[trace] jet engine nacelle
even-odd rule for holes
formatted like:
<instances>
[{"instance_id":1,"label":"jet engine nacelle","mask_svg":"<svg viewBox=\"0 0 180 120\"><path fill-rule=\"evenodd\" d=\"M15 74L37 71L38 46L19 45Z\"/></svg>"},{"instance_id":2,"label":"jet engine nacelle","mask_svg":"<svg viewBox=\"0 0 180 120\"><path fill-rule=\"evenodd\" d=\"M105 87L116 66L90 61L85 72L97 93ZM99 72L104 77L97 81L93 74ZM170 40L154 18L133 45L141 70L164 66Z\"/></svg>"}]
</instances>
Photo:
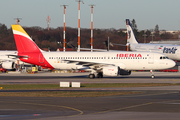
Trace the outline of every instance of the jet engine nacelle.
<instances>
[{"instance_id":1,"label":"jet engine nacelle","mask_svg":"<svg viewBox=\"0 0 180 120\"><path fill-rule=\"evenodd\" d=\"M120 72L120 68L116 66L112 66L110 67L103 67L103 74L109 76L118 76L119 72Z\"/></svg>"},{"instance_id":2,"label":"jet engine nacelle","mask_svg":"<svg viewBox=\"0 0 180 120\"><path fill-rule=\"evenodd\" d=\"M120 69L120 75L130 75L131 73L131 71L127 70Z\"/></svg>"},{"instance_id":3,"label":"jet engine nacelle","mask_svg":"<svg viewBox=\"0 0 180 120\"><path fill-rule=\"evenodd\" d=\"M15 63L13 62L3 62L2 65L3 68L11 70L9 69L15 69Z\"/></svg>"}]
</instances>

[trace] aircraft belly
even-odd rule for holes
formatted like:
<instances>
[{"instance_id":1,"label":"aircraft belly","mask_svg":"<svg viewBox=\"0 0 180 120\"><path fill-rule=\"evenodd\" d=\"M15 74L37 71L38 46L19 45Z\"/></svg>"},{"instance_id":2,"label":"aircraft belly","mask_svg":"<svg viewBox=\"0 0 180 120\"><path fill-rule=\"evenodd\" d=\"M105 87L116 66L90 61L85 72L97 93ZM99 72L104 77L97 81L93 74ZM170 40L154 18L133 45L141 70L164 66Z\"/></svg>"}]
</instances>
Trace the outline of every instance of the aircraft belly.
<instances>
[{"instance_id":1,"label":"aircraft belly","mask_svg":"<svg viewBox=\"0 0 180 120\"><path fill-rule=\"evenodd\" d=\"M52 64L55 69L62 69L69 70L76 69L76 66L78 66L74 64L60 63L54 63Z\"/></svg>"}]
</instances>

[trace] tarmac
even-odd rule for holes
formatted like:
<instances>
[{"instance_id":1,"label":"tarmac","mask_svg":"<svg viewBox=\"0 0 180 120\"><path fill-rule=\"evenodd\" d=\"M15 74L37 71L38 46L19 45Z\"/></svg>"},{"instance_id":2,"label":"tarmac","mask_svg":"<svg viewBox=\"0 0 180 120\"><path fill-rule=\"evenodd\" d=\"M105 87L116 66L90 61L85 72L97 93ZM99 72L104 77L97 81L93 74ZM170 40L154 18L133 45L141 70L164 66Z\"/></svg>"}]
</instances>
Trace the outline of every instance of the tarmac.
<instances>
[{"instance_id":1,"label":"tarmac","mask_svg":"<svg viewBox=\"0 0 180 120\"><path fill-rule=\"evenodd\" d=\"M42 120L47 120L51 119L56 120L62 119L71 120L110 120L108 119L117 120L121 119L132 120L152 120L156 119L161 120L179 120L180 116L180 86L164 86L160 87L137 87L115 88L103 88L81 89L83 88L77 89L73 88L69 90L90 91L138 91L142 93L130 95L124 95L101 97L0 97L0 119L7 120L12 120L16 119L21 120L29 119ZM87 78L88 73L46 73L42 72L42 73L35 74L7 73L8 74L2 73L0 75L0 84L34 84L45 83L49 84L54 83L58 83L61 81L77 82L86 83L180 83L180 73L167 73L155 72L155 79L152 79L149 72L134 72L129 76L106 77L99 79L98 78L92 79ZM15 95L18 91L6 91L0 90L0 92L14 92ZM68 89L59 89L54 91L66 90ZM20 91L23 92L28 92L26 91Z\"/></svg>"}]
</instances>

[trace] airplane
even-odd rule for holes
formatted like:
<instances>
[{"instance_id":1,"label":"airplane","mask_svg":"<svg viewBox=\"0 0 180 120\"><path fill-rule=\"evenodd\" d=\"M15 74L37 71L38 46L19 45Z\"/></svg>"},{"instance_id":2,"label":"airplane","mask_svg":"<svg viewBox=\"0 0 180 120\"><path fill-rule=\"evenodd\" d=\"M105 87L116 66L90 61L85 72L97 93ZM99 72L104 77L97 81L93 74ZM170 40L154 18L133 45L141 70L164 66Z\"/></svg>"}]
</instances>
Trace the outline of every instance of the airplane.
<instances>
[{"instance_id":1,"label":"airplane","mask_svg":"<svg viewBox=\"0 0 180 120\"><path fill-rule=\"evenodd\" d=\"M10 51L6 50L0 50L0 63L2 67L8 70L15 70L17 68L17 64L22 65L23 64L27 65L27 63L25 63L19 60L18 56L19 57L18 55L17 57L18 52L17 51L9 50Z\"/></svg>"},{"instance_id":2,"label":"airplane","mask_svg":"<svg viewBox=\"0 0 180 120\"><path fill-rule=\"evenodd\" d=\"M135 36L131 25L129 19L126 19L127 31L127 45L129 45L131 51L150 51L155 52L162 53L169 57L171 59L176 60L180 60L180 45L164 44L159 44L143 43L138 43L138 42Z\"/></svg>"},{"instance_id":3,"label":"airplane","mask_svg":"<svg viewBox=\"0 0 180 120\"><path fill-rule=\"evenodd\" d=\"M0 62L3 68L7 69L11 69L9 70L14 69L15 69L15 64L17 60L16 61L16 57L15 59L11 57L10 59L8 55L17 55L17 51L7 51L1 50L0 53Z\"/></svg>"},{"instance_id":4,"label":"airplane","mask_svg":"<svg viewBox=\"0 0 180 120\"><path fill-rule=\"evenodd\" d=\"M83 70L88 71L90 72L89 77L89 78L94 79L96 73L98 78L102 78L104 76L102 75L112 76L125 75L129 75L131 74L131 70L154 70L165 69L170 68L175 66L175 62L167 57L166 55L158 53L146 52L129 52L125 51L103 52L78 52L74 51L70 52L47 52L40 49L20 25L12 25L12 29L18 52L19 59L24 62L40 66L45 67L56 69L73 70ZM151 75L153 79L154 77L153 71Z\"/></svg>"}]
</instances>

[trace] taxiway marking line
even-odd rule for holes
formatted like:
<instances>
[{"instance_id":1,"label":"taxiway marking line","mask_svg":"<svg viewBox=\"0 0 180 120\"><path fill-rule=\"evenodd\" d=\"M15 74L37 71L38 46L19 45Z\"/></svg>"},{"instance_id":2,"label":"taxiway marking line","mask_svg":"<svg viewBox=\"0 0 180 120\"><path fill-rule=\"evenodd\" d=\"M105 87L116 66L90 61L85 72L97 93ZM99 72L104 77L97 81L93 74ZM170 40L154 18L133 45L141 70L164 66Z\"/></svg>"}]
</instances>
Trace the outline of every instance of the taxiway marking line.
<instances>
[{"instance_id":1,"label":"taxiway marking line","mask_svg":"<svg viewBox=\"0 0 180 120\"><path fill-rule=\"evenodd\" d=\"M134 105L121 108L114 109L110 110L103 111L94 113L92 114L99 114L108 112L117 111L128 109L142 106L149 105L153 104L158 103L171 102L180 101L180 100L170 100L168 101L164 101L154 102L150 102L142 104Z\"/></svg>"},{"instance_id":2,"label":"taxiway marking line","mask_svg":"<svg viewBox=\"0 0 180 120\"><path fill-rule=\"evenodd\" d=\"M9 103L14 103L23 104L36 105L44 106L53 107L57 107L61 108L59 107L69 109L76 111L80 112L79 113L79 114L74 115L62 116L63 117L71 117L81 115L83 114L83 111L80 110L72 107L64 106L53 105L43 104L33 103L19 102L10 102L4 101L0 101L1 102L2 102L6 103L4 102Z\"/></svg>"}]
</instances>

